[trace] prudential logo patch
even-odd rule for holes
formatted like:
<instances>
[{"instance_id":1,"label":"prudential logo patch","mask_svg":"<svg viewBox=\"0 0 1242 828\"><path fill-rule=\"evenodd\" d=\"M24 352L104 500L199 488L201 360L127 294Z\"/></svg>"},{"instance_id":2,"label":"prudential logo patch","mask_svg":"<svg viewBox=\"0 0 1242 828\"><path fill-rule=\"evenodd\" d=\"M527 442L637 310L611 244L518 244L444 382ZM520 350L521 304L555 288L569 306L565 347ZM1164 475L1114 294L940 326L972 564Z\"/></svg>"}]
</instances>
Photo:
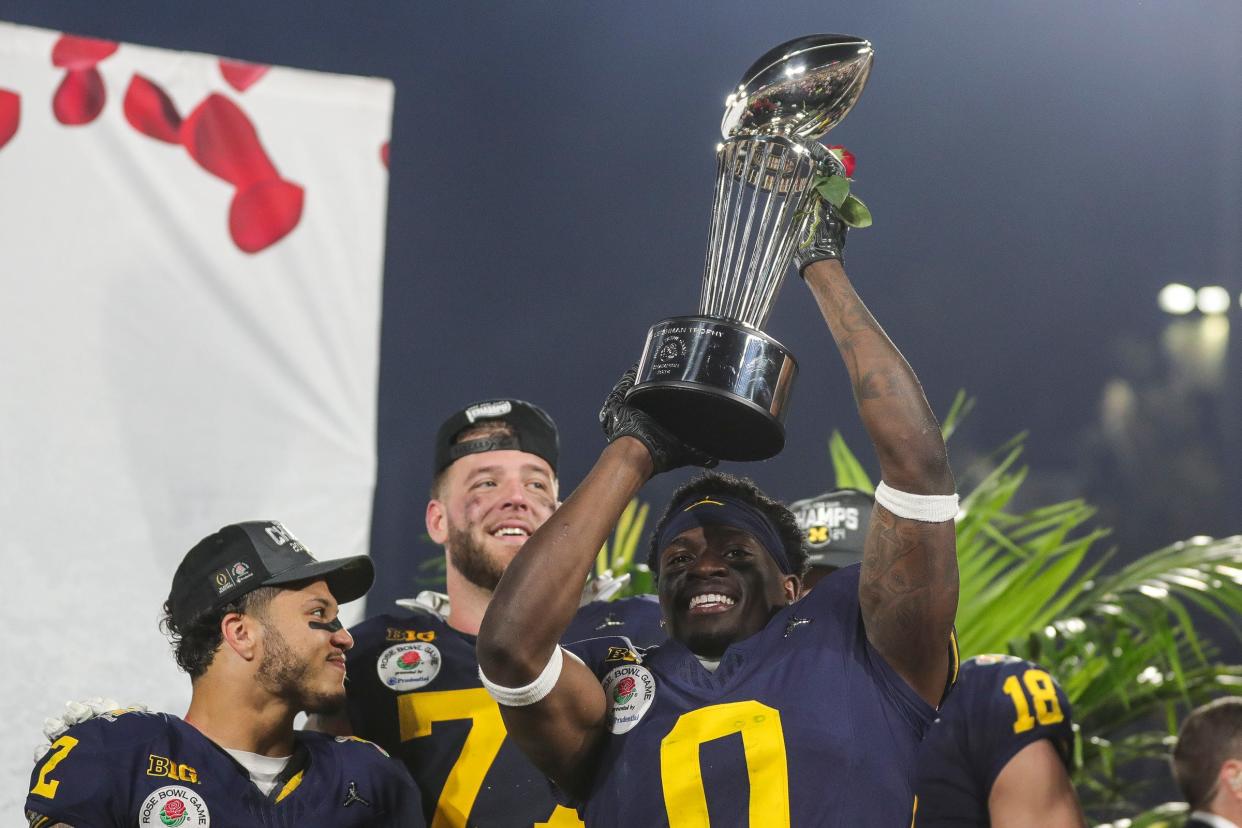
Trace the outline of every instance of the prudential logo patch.
<instances>
[{"instance_id":1,"label":"prudential logo patch","mask_svg":"<svg viewBox=\"0 0 1242 828\"><path fill-rule=\"evenodd\" d=\"M395 645L384 650L377 659L376 666L377 674L381 682L395 692L403 692L424 687L435 679L441 667L441 657L438 647L428 642L417 641Z\"/></svg>"},{"instance_id":2,"label":"prudential logo patch","mask_svg":"<svg viewBox=\"0 0 1242 828\"><path fill-rule=\"evenodd\" d=\"M653 675L645 667L627 664L616 668L607 673L602 681L609 703L609 708L606 719L608 727L615 734L624 734L637 725L646 714L654 699L656 689Z\"/></svg>"}]
</instances>

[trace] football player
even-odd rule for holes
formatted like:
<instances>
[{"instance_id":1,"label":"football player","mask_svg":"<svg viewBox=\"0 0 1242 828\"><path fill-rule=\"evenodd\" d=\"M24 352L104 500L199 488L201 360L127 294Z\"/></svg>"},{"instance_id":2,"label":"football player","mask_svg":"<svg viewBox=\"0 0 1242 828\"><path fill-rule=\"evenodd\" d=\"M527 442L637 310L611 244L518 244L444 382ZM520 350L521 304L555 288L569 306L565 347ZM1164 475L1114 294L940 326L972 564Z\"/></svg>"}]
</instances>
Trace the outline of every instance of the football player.
<instances>
[{"instance_id":1,"label":"football player","mask_svg":"<svg viewBox=\"0 0 1242 828\"><path fill-rule=\"evenodd\" d=\"M337 619L338 605L361 597L373 582L372 562L364 556L318 562L280 522L266 521L228 525L191 548L177 569L165 608L164 624L174 643L176 661L191 677L192 699L184 719L166 713L114 710L74 726L59 736L33 770L26 809L31 828L58 825L96 828L142 826L276 826L424 826L418 790L403 769L376 746L362 741L294 731L294 717L301 712L326 712L344 705L345 655L353 641Z\"/></svg>"},{"instance_id":2,"label":"football player","mask_svg":"<svg viewBox=\"0 0 1242 828\"><path fill-rule=\"evenodd\" d=\"M539 407L513 398L475 403L450 416L437 431L432 495L426 507L426 531L446 551L446 596L423 593L418 600L401 602L407 611L380 614L352 628L356 646L348 663L348 717L313 721L312 726L338 733L353 733L376 742L404 761L424 792L423 804L428 824L438 827L485 826L581 825L573 811L557 805L544 778L507 737L499 709L480 683L474 645L479 623L501 576L531 534L548 520L557 506L558 433L552 419ZM658 627L659 610L654 602L637 598L589 604L577 620L572 635L584 637L636 634L646 641Z\"/></svg>"},{"instance_id":3,"label":"football player","mask_svg":"<svg viewBox=\"0 0 1242 828\"><path fill-rule=\"evenodd\" d=\"M564 650L557 644L576 607L576 592L563 586L581 581L624 506L652 475L683 465L713 463L624 401L635 375L631 368L606 401L600 417L610 443L587 477L511 565L488 607L478 641L479 667L515 739L593 826L748 824L814 826L909 825L916 748L957 668L950 643L958 592L954 528L957 499L940 431L912 370L859 299L839 261L844 227L834 215L822 223L797 263L842 354L862 419L879 459L881 474L862 565L836 573L796 604L807 553L793 515L746 480L709 474L680 489L654 531L651 559L669 642L645 651L599 642Z\"/></svg>"},{"instance_id":4,"label":"football player","mask_svg":"<svg viewBox=\"0 0 1242 828\"><path fill-rule=\"evenodd\" d=\"M1173 775L1192 812L1184 828L1242 828L1242 698L1226 697L1208 703L1192 711L1180 728L1171 763Z\"/></svg>"},{"instance_id":5,"label":"football player","mask_svg":"<svg viewBox=\"0 0 1242 828\"><path fill-rule=\"evenodd\" d=\"M963 661L956 684L919 751L916 824L922 828L1028 828L1081 828L1086 824L1069 776L1074 740L1070 705L1062 689L1048 672L1028 661L1005 655L982 655Z\"/></svg>"}]
</instances>

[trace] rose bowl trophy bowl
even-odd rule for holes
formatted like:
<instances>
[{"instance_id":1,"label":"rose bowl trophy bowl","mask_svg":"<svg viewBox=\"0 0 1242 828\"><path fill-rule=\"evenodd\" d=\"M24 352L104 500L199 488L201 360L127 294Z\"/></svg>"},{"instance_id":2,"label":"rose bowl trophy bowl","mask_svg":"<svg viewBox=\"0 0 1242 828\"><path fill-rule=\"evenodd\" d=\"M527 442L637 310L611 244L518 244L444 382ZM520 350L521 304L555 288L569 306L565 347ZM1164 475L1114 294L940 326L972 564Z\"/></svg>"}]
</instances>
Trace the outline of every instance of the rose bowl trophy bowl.
<instances>
[{"instance_id":1,"label":"rose bowl trophy bowl","mask_svg":"<svg viewBox=\"0 0 1242 828\"><path fill-rule=\"evenodd\" d=\"M812 182L823 169L829 153L817 140L845 117L863 91L874 56L870 42L849 35L821 34L797 38L770 50L751 66L728 99L721 129L725 141L718 146L715 190L698 315L668 318L650 327L628 402L651 415L683 441L721 460L761 460L778 454L785 442L784 420L797 365L791 353L763 330L816 197Z\"/></svg>"}]
</instances>

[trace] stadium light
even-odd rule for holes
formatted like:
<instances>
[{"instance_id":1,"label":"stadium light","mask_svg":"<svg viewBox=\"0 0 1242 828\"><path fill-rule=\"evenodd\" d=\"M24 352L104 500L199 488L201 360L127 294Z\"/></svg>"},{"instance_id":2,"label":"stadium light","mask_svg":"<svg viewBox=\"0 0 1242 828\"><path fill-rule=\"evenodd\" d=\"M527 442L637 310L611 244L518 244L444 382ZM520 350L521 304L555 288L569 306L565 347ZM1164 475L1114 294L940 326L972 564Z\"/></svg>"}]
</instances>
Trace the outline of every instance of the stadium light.
<instances>
[{"instance_id":1,"label":"stadium light","mask_svg":"<svg viewBox=\"0 0 1242 828\"><path fill-rule=\"evenodd\" d=\"M1221 314L1227 312L1231 303L1229 293L1225 288L1218 286L1206 286L1198 289L1196 305L1203 314Z\"/></svg>"},{"instance_id":2,"label":"stadium light","mask_svg":"<svg viewBox=\"0 0 1242 828\"><path fill-rule=\"evenodd\" d=\"M1196 307L1196 293L1194 289L1187 285L1179 283L1171 283L1162 288L1158 296L1158 303L1161 309L1167 313L1177 315L1183 315L1191 312Z\"/></svg>"}]
</instances>

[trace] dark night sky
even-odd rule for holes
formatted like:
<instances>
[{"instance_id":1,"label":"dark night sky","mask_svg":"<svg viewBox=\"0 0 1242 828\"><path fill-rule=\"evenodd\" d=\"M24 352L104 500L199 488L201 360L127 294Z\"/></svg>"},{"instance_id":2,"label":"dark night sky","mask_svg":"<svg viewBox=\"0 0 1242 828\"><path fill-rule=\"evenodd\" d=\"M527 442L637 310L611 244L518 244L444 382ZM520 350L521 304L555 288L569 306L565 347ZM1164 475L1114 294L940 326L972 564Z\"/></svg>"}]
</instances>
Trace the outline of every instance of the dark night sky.
<instances>
[{"instance_id":1,"label":"dark night sky","mask_svg":"<svg viewBox=\"0 0 1242 828\"><path fill-rule=\"evenodd\" d=\"M1242 452L1238 341L1190 316L1172 328L1154 300L1166 281L1225 285L1235 298L1228 319L1241 320L1242 262L1242 5L1235 2L867 2L845 7L808 2L435 4L413 2L60 2L4 0L0 18L126 41L329 71L384 76L396 82L385 295L374 554L382 570L372 605L409 592L414 558L434 551L420 540L433 429L451 409L477 398L514 394L543 404L562 425L564 486L581 479L601 444L593 413L617 374L637 358L648 324L696 307L723 97L757 56L781 41L809 32L839 31L868 37L878 52L871 81L856 110L829 137L858 155L855 189L872 208L877 224L850 237L847 260L860 292L919 373L934 407L943 412L959 387L978 397L978 407L952 445L957 468L1023 429L1030 430L1028 504L1084 494L1099 503L1119 545L1133 554L1188 535L1242 532ZM778 496L792 500L829 487L826 435L836 425L862 454L865 445L838 357L803 286L787 284L768 329L797 354L801 365L784 455L743 469ZM1178 360L1173 354L1212 352L1226 351L1214 374L1201 357ZM659 501L682 476L656 480L646 496Z\"/></svg>"}]
</instances>

